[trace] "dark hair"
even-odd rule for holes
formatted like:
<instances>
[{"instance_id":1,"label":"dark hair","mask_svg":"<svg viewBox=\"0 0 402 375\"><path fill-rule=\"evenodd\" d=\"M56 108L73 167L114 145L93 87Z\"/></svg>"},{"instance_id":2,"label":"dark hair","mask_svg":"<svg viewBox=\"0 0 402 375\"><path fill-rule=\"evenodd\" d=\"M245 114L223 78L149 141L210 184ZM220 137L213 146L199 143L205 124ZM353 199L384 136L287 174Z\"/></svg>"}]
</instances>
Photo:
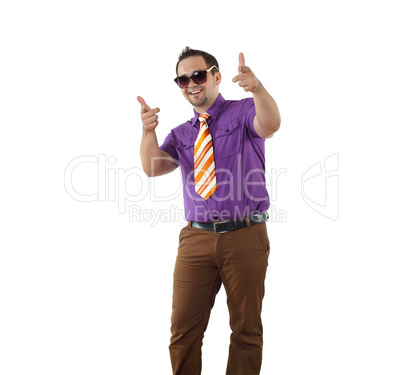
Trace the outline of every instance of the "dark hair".
<instances>
[{"instance_id":1,"label":"dark hair","mask_svg":"<svg viewBox=\"0 0 402 375\"><path fill-rule=\"evenodd\" d=\"M176 65L176 74L178 74L178 66L181 61L186 58L192 56L202 56L207 64L207 68L216 65L219 71L219 66L218 62L215 57L208 53L200 50L194 50L187 46L186 48L182 50L181 54L179 55L177 64ZM214 69L213 68L212 73L214 75L216 70Z\"/></svg>"}]
</instances>

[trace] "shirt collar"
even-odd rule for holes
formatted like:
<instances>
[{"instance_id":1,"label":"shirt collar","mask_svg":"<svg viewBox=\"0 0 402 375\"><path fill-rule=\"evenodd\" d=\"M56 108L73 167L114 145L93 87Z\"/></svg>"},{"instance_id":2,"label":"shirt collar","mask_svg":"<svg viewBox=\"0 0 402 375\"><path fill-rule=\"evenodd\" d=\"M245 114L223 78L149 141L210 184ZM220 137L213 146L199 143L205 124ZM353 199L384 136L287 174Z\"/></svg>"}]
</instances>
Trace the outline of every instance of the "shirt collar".
<instances>
[{"instance_id":1,"label":"shirt collar","mask_svg":"<svg viewBox=\"0 0 402 375\"><path fill-rule=\"evenodd\" d=\"M225 100L221 94L219 94L212 106L207 110L207 112L211 117L211 119L215 119L217 116L219 112L225 101ZM195 115L191 120L192 127L193 126L195 126L199 116L199 113L194 110L194 115Z\"/></svg>"}]
</instances>

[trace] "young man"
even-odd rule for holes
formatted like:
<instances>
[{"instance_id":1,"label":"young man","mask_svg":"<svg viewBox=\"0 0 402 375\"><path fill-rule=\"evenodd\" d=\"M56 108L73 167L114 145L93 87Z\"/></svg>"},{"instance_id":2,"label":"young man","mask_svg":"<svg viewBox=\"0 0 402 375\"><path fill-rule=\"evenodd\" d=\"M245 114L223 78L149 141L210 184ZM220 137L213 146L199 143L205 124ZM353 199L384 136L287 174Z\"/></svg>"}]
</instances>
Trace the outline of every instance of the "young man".
<instances>
[{"instance_id":1,"label":"young man","mask_svg":"<svg viewBox=\"0 0 402 375\"><path fill-rule=\"evenodd\" d=\"M236 101L226 101L218 91L222 79L217 60L210 54L187 47L180 55L176 67L176 81L183 95L194 107L194 118L170 131L163 144L159 146L155 131L158 124L158 108L151 109L141 97L137 98L142 108L143 135L140 149L143 168L148 176L159 176L173 171L179 164L182 172L185 215L188 225L181 231L174 275L170 354L174 375L199 375L201 371L201 345L215 298L223 282L226 292L232 330L226 375L259 375L262 358L262 332L261 311L264 292L264 284L270 248L265 223L269 206L269 197L265 185L265 138L271 137L280 127L280 116L276 103L245 62L244 55L240 52L238 74L232 80L247 92L251 92L254 97Z\"/></svg>"}]
</instances>

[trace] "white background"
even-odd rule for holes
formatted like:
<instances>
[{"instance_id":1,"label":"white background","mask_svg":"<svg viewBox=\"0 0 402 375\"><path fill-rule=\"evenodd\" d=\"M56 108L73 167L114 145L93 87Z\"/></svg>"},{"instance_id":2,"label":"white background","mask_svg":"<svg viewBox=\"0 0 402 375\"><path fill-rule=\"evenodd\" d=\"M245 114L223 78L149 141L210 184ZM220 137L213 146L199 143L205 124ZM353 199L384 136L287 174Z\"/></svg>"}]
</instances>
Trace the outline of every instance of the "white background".
<instances>
[{"instance_id":1,"label":"white background","mask_svg":"<svg viewBox=\"0 0 402 375\"><path fill-rule=\"evenodd\" d=\"M180 171L153 181L159 196L164 188L174 197L157 202L151 194L152 182L142 173L139 152L141 125L136 95L142 95L152 107L161 107L158 138L161 143L170 129L192 117L192 109L173 82L177 57L185 46L208 51L218 59L223 77L221 92L226 99L238 99L250 96L230 80L236 74L239 51L277 102L283 119L280 131L266 142L267 171L284 170L275 183L276 195L272 203L286 220L272 219L268 224L271 247L263 311L265 345L262 374L389 374L402 374L401 239L400 148L402 65L400 36L402 32L398 1L278 1L272 2L244 1L193 3L186 1L111 2L109 1L3 1L0 10L0 112L1 131L0 238L0 373L5 374L171 374L169 352L172 276L183 209L180 191ZM230 331L223 287L211 315L203 346L203 375L225 374ZM339 216L335 221L312 209L302 197L302 176L313 166L334 154L339 156L339 166L327 181L325 171L305 185L304 195L322 205L339 203ZM98 164L85 162L76 167L71 178L74 188L83 195L108 193L94 202L80 202L65 190L65 170L71 161L83 156L108 160L106 181L98 178ZM125 192L132 195L125 213L119 212L117 198L123 199ZM166 215L170 209L174 214L155 223L147 219L151 212ZM121 193L112 195L117 189L113 179L120 172ZM129 209L138 213L130 220Z\"/></svg>"}]
</instances>

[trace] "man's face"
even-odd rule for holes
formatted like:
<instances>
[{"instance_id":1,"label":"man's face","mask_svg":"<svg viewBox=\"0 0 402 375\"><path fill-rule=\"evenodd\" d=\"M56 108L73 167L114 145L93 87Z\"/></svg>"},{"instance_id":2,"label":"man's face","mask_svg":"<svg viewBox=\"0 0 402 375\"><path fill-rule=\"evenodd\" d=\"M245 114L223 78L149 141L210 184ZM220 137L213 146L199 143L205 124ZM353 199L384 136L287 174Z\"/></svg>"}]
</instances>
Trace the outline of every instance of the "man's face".
<instances>
[{"instance_id":1,"label":"man's face","mask_svg":"<svg viewBox=\"0 0 402 375\"><path fill-rule=\"evenodd\" d=\"M200 113L205 111L212 105L219 93L219 85L221 80L221 76L219 72L216 72L214 77L212 71L207 73L207 79L205 83L201 84L195 84L191 78L188 88L181 89L183 95L193 106L196 111ZM202 56L191 56L180 61L178 68L178 76L186 75L187 76L191 76L196 71L203 70L207 70L209 67Z\"/></svg>"}]
</instances>

